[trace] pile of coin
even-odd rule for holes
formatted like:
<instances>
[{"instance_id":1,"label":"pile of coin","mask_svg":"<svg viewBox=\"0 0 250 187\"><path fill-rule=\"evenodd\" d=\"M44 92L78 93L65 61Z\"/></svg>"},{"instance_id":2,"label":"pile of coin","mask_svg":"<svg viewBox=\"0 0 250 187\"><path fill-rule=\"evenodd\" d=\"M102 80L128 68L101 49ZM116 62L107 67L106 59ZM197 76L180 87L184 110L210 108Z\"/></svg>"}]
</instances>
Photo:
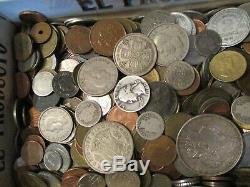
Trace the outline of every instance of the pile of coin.
<instances>
[{"instance_id":1,"label":"pile of coin","mask_svg":"<svg viewBox=\"0 0 250 187\"><path fill-rule=\"evenodd\" d=\"M249 47L250 19L249 14L250 8L249 4L238 7L218 9L205 13L195 11L173 12L169 13L163 10L150 12L141 19L118 18L92 21L72 17L63 23L49 22L46 17L36 11L26 11L19 13L22 23L20 32L14 37L15 53L19 71L16 76L17 99L14 110L15 119L20 128L19 138L21 141L20 156L16 161L14 167L19 180L18 184L24 187L42 186L85 187L118 187L215 186L234 186L233 170L250 167L248 148L250 141L248 130L250 130L250 52ZM150 161L149 166L144 175L139 175L143 168L121 171L107 170L101 166L104 160L111 164L116 156L120 156L128 162L143 163Z\"/></svg>"}]
</instances>

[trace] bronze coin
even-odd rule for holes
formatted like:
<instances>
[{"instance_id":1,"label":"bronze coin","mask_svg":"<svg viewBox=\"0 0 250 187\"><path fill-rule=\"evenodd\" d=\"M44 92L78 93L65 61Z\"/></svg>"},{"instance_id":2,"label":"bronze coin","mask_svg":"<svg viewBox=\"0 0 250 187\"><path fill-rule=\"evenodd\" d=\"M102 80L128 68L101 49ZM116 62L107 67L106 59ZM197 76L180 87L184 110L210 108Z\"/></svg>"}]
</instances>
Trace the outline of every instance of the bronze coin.
<instances>
[{"instance_id":1,"label":"bronze coin","mask_svg":"<svg viewBox=\"0 0 250 187\"><path fill-rule=\"evenodd\" d=\"M40 135L39 129L37 128L32 127L28 127L24 129L21 131L21 138L23 142L29 135Z\"/></svg>"},{"instance_id":2,"label":"bronze coin","mask_svg":"<svg viewBox=\"0 0 250 187\"><path fill-rule=\"evenodd\" d=\"M90 30L88 27L82 26L72 26L74 27L70 28L68 32L66 33L65 38L66 45L70 52L79 54L83 54L89 52L92 48L90 44L90 40L89 36L90 34Z\"/></svg>"},{"instance_id":3,"label":"bronze coin","mask_svg":"<svg viewBox=\"0 0 250 187\"><path fill-rule=\"evenodd\" d=\"M136 125L136 121L138 117L138 114L135 112L126 112L120 109L119 107L115 106L108 112L106 119L108 121L112 121L117 122L123 125L128 128L131 132L135 129Z\"/></svg>"},{"instance_id":4,"label":"bronze coin","mask_svg":"<svg viewBox=\"0 0 250 187\"><path fill-rule=\"evenodd\" d=\"M106 56L112 56L116 43L118 42L120 38L126 35L126 32L123 26L119 21L112 19L108 19L106 20L102 20L95 23L91 30L90 37L90 41L93 48L96 53Z\"/></svg>"},{"instance_id":5,"label":"bronze coin","mask_svg":"<svg viewBox=\"0 0 250 187\"><path fill-rule=\"evenodd\" d=\"M21 33L16 34L14 38L14 48L16 60L23 62L25 61L31 56L33 48L32 45L32 41L29 35L21 32Z\"/></svg>"},{"instance_id":6,"label":"bronze coin","mask_svg":"<svg viewBox=\"0 0 250 187\"><path fill-rule=\"evenodd\" d=\"M61 183L62 187L78 187L78 184L79 178L74 176L69 176L71 177L68 177L62 180L62 185Z\"/></svg>"},{"instance_id":7,"label":"bronze coin","mask_svg":"<svg viewBox=\"0 0 250 187\"><path fill-rule=\"evenodd\" d=\"M26 73L18 72L17 72L15 76L16 84L16 93L18 98L23 98L27 97L30 91L31 86L29 78Z\"/></svg>"},{"instance_id":8,"label":"bronze coin","mask_svg":"<svg viewBox=\"0 0 250 187\"><path fill-rule=\"evenodd\" d=\"M41 136L37 135L30 135L25 139L25 143L27 141L35 141L39 143L41 146L42 144L43 149L45 150L46 147L45 142Z\"/></svg>"},{"instance_id":9,"label":"bronze coin","mask_svg":"<svg viewBox=\"0 0 250 187\"><path fill-rule=\"evenodd\" d=\"M166 166L156 172L164 174L168 176L173 180L175 180L181 177L181 175L176 169L174 165L175 164L171 164L167 166Z\"/></svg>"},{"instance_id":10,"label":"bronze coin","mask_svg":"<svg viewBox=\"0 0 250 187\"><path fill-rule=\"evenodd\" d=\"M193 21L195 25L197 33L199 33L205 30L206 29L206 25L204 24L205 23L198 19L193 19Z\"/></svg>"},{"instance_id":11,"label":"bronze coin","mask_svg":"<svg viewBox=\"0 0 250 187\"><path fill-rule=\"evenodd\" d=\"M21 151L21 158L29 165L34 165L38 164L42 161L44 152L43 148L41 144L35 141L26 141L23 145Z\"/></svg>"},{"instance_id":12,"label":"bronze coin","mask_svg":"<svg viewBox=\"0 0 250 187\"><path fill-rule=\"evenodd\" d=\"M32 24L40 22L46 22L47 20L47 18L42 14L38 12L34 11L29 11L29 10L27 11L23 11L19 13L19 17L22 22L28 24Z\"/></svg>"},{"instance_id":13,"label":"bronze coin","mask_svg":"<svg viewBox=\"0 0 250 187\"><path fill-rule=\"evenodd\" d=\"M41 44L39 43L43 43L47 41L50 37L52 33L52 29L51 29L50 25L44 22L40 22L36 24L32 27L30 34L33 39L35 42Z\"/></svg>"},{"instance_id":14,"label":"bronze coin","mask_svg":"<svg viewBox=\"0 0 250 187\"><path fill-rule=\"evenodd\" d=\"M30 126L36 128L38 127L39 118L41 114L41 112L35 107L31 107L29 110L30 122Z\"/></svg>"},{"instance_id":15,"label":"bronze coin","mask_svg":"<svg viewBox=\"0 0 250 187\"><path fill-rule=\"evenodd\" d=\"M143 161L150 160L150 164L148 165L152 165L159 168L170 165L175 160L177 153L176 154L175 142L170 138L164 135L162 135L162 136L156 139L151 141L147 141L147 142L144 147L144 149L142 155L142 159Z\"/></svg>"},{"instance_id":16,"label":"bronze coin","mask_svg":"<svg viewBox=\"0 0 250 187\"><path fill-rule=\"evenodd\" d=\"M245 51L246 52L249 54L250 54L250 42L246 42L248 43L244 43L243 42L242 47Z\"/></svg>"},{"instance_id":17,"label":"bronze coin","mask_svg":"<svg viewBox=\"0 0 250 187\"><path fill-rule=\"evenodd\" d=\"M72 168L66 171L63 175L63 179L65 179L69 177L73 177L72 176L80 178L82 176L88 172L84 169L80 168L75 167L77 168Z\"/></svg>"}]
</instances>

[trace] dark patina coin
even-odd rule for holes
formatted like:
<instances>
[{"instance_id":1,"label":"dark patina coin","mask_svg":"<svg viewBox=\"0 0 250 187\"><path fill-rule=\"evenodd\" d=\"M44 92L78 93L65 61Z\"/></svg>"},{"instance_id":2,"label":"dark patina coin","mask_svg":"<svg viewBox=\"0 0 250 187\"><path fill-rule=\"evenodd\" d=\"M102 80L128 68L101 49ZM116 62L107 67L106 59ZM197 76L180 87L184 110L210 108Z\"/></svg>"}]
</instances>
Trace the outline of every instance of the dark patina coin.
<instances>
[{"instance_id":1,"label":"dark patina coin","mask_svg":"<svg viewBox=\"0 0 250 187\"><path fill-rule=\"evenodd\" d=\"M29 35L21 32L21 33L16 34L14 38L14 48L16 60L24 62L22 61L24 61L28 59L32 53L33 48L32 45L32 41Z\"/></svg>"},{"instance_id":2,"label":"dark patina coin","mask_svg":"<svg viewBox=\"0 0 250 187\"><path fill-rule=\"evenodd\" d=\"M31 86L29 78L26 73L19 72L15 74L16 82L16 93L18 98L23 98L27 97L30 91Z\"/></svg>"},{"instance_id":3,"label":"dark patina coin","mask_svg":"<svg viewBox=\"0 0 250 187\"><path fill-rule=\"evenodd\" d=\"M33 53L27 60L23 62L19 62L18 65L18 70L21 72L27 72L35 69L37 66L40 60L40 54L37 50L36 52L33 52Z\"/></svg>"},{"instance_id":4,"label":"dark patina coin","mask_svg":"<svg viewBox=\"0 0 250 187\"><path fill-rule=\"evenodd\" d=\"M34 93L33 98L33 105L40 111L42 111L50 107L56 106L58 103L60 99L60 97L55 93L53 93L48 96L43 97L35 95Z\"/></svg>"}]
</instances>

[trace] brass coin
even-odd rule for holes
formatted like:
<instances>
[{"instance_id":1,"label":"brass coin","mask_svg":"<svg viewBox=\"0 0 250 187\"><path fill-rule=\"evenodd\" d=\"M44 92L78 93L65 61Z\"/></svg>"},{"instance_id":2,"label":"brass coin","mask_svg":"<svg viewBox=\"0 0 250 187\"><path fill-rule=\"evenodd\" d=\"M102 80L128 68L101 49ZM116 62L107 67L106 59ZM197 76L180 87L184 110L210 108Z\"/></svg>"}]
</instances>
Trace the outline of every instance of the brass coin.
<instances>
[{"instance_id":1,"label":"brass coin","mask_svg":"<svg viewBox=\"0 0 250 187\"><path fill-rule=\"evenodd\" d=\"M14 48L16 60L21 61L21 62L25 61L31 56L33 49L32 45L32 41L28 34L24 33L21 32L21 33L16 34L14 38Z\"/></svg>"},{"instance_id":2,"label":"brass coin","mask_svg":"<svg viewBox=\"0 0 250 187\"><path fill-rule=\"evenodd\" d=\"M143 76L141 77L144 79L149 83L152 82L160 81L160 77L158 72L154 67L150 72Z\"/></svg>"},{"instance_id":3,"label":"brass coin","mask_svg":"<svg viewBox=\"0 0 250 187\"><path fill-rule=\"evenodd\" d=\"M35 42L41 44L39 43L43 43L47 41L48 41L52 33L52 29L51 29L50 25L44 22L40 22L36 24L32 27L30 34L33 39Z\"/></svg>"},{"instance_id":4,"label":"brass coin","mask_svg":"<svg viewBox=\"0 0 250 187\"><path fill-rule=\"evenodd\" d=\"M247 68L247 63L245 57L239 53L235 51L223 51L214 56L211 61L209 65L210 72L215 79L225 82L232 82L240 78L245 72Z\"/></svg>"},{"instance_id":5,"label":"brass coin","mask_svg":"<svg viewBox=\"0 0 250 187\"><path fill-rule=\"evenodd\" d=\"M76 127L76 130L75 139L78 145L82 145L84 138L89 129L89 128L79 125Z\"/></svg>"},{"instance_id":6,"label":"brass coin","mask_svg":"<svg viewBox=\"0 0 250 187\"><path fill-rule=\"evenodd\" d=\"M39 12L33 11L27 10L29 11L23 11L19 13L19 17L22 22L28 24L32 24L40 22L46 22L47 20L47 19L44 15Z\"/></svg>"}]
</instances>

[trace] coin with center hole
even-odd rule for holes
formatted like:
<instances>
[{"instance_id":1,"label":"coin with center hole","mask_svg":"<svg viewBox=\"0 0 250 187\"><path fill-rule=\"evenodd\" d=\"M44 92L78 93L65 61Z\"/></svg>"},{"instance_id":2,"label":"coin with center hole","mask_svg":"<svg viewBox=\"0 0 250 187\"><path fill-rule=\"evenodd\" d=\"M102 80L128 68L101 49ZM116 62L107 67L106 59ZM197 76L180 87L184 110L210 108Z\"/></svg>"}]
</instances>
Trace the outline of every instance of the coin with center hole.
<instances>
[{"instance_id":1,"label":"coin with center hole","mask_svg":"<svg viewBox=\"0 0 250 187\"><path fill-rule=\"evenodd\" d=\"M48 41L52 33L52 30L49 24L44 22L38 22L40 23L36 23L31 29L30 34L33 39L35 42L41 44L39 43L43 43L47 41Z\"/></svg>"},{"instance_id":2,"label":"coin with center hole","mask_svg":"<svg viewBox=\"0 0 250 187\"><path fill-rule=\"evenodd\" d=\"M32 85L32 89L36 95L41 96L47 96L53 92L52 81L54 77L54 76L51 72L47 71L41 71L37 73L33 80Z\"/></svg>"}]
</instances>

